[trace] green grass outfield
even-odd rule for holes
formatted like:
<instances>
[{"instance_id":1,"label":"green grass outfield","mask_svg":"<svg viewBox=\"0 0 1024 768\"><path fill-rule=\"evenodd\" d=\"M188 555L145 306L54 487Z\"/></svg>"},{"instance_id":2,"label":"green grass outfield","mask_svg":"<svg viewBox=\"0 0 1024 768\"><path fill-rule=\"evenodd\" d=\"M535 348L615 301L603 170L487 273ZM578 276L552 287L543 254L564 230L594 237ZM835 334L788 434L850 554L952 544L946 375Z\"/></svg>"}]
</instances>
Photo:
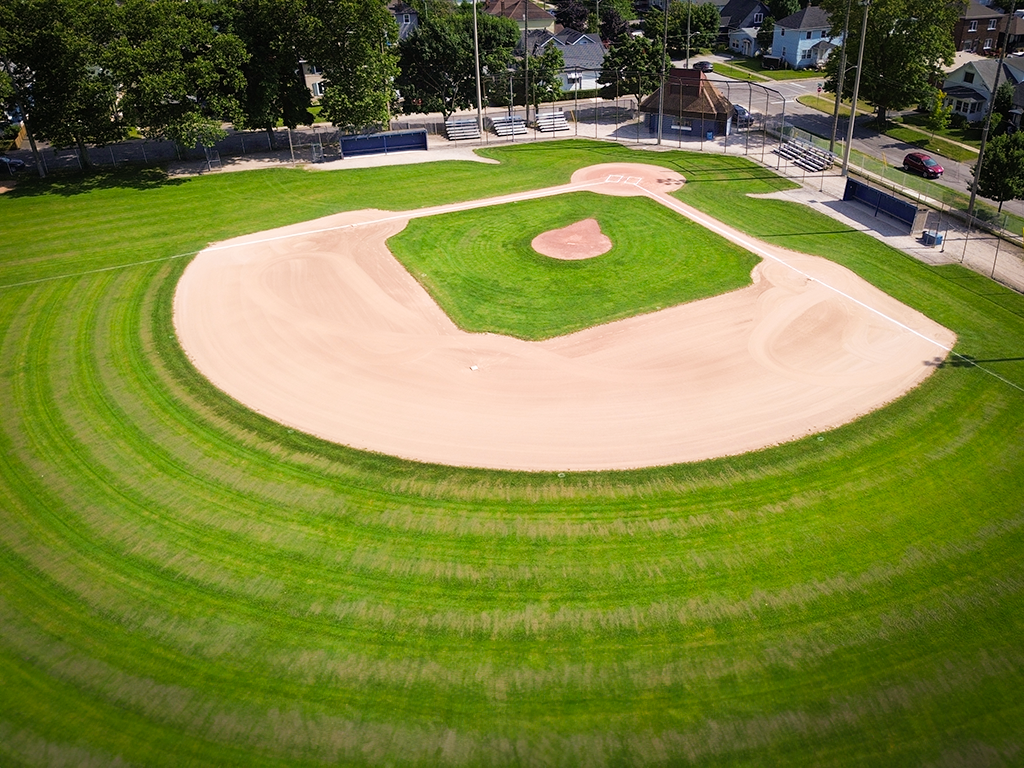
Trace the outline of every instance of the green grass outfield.
<instances>
[{"instance_id":1,"label":"green grass outfield","mask_svg":"<svg viewBox=\"0 0 1024 768\"><path fill-rule=\"evenodd\" d=\"M0 508L0 766L613 766L617 765L892 766L1020 764L1024 741L1024 299L958 267L931 268L791 203L745 197L786 183L739 158L670 152L653 154L600 143L558 142L488 150L503 166L442 163L331 173L278 170L224 174L167 183L150 174L22 186L0 198ZM173 337L169 301L189 254L206 242L356 207L402 208L565 183L575 167L622 159L665 164L690 179L679 198L771 242L830 256L959 333L958 351L981 365L946 364L907 397L845 428L742 457L644 471L566 475L490 472L415 464L332 446L268 422L219 393L192 370Z\"/></svg>"}]
</instances>

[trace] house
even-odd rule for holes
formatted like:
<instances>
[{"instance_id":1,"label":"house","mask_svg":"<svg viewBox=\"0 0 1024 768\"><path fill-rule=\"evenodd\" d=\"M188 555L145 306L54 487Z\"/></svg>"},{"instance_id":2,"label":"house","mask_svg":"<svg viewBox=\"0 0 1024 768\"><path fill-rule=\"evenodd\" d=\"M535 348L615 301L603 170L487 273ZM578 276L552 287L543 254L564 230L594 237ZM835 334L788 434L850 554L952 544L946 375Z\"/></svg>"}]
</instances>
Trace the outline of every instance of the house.
<instances>
[{"instance_id":1,"label":"house","mask_svg":"<svg viewBox=\"0 0 1024 768\"><path fill-rule=\"evenodd\" d=\"M419 23L418 12L411 6L406 3L402 0L393 0L388 5L388 9L397 22L399 29L399 42L404 40L418 28Z\"/></svg>"},{"instance_id":2,"label":"house","mask_svg":"<svg viewBox=\"0 0 1024 768\"><path fill-rule=\"evenodd\" d=\"M759 50L756 38L758 29L766 18L770 17L770 11L767 5L759 0L730 0L720 12L721 23L720 31L727 41L729 49L746 56L754 56Z\"/></svg>"},{"instance_id":3,"label":"house","mask_svg":"<svg viewBox=\"0 0 1024 768\"><path fill-rule=\"evenodd\" d=\"M732 104L709 82L701 70L672 68L666 81L663 108L664 123L662 133L672 132L682 135L704 136L708 133L726 135L731 132L736 111ZM646 115L645 122L651 132L656 134L661 114L661 87L640 103L639 111Z\"/></svg>"},{"instance_id":4,"label":"house","mask_svg":"<svg viewBox=\"0 0 1024 768\"><path fill-rule=\"evenodd\" d=\"M318 99L323 96L325 86L321 69L313 63L303 60L300 64L304 81L306 86L310 91L314 100Z\"/></svg>"},{"instance_id":5,"label":"house","mask_svg":"<svg viewBox=\"0 0 1024 768\"><path fill-rule=\"evenodd\" d=\"M598 34L586 34L565 27L556 34L552 34L546 30L529 31L527 44L531 56L539 56L546 47L554 45L562 51L564 66L562 74L562 90L567 92L599 88L598 82L606 50ZM521 43L516 50L516 55L522 55L523 48Z\"/></svg>"},{"instance_id":6,"label":"house","mask_svg":"<svg viewBox=\"0 0 1024 768\"><path fill-rule=\"evenodd\" d=\"M965 63L948 74L942 85L942 90L946 96L946 104L952 104L954 113L963 115L972 121L980 121L987 112L989 101L992 97L999 64L997 59L981 59ZM1004 62L1002 72L999 79L1000 83L1011 82L1015 87L1024 82L1024 61L1009 58Z\"/></svg>"},{"instance_id":7,"label":"house","mask_svg":"<svg viewBox=\"0 0 1024 768\"><path fill-rule=\"evenodd\" d=\"M995 8L985 5L975 0L970 0L967 9L954 25L953 34L956 49L962 51L980 53L994 50L998 43L1001 33L1005 32L1007 19L1007 15Z\"/></svg>"},{"instance_id":8,"label":"house","mask_svg":"<svg viewBox=\"0 0 1024 768\"><path fill-rule=\"evenodd\" d=\"M530 30L545 30L553 34L557 31L558 26L553 14L532 0L487 0L483 11L494 16L502 16L514 20L521 31Z\"/></svg>"},{"instance_id":9,"label":"house","mask_svg":"<svg viewBox=\"0 0 1024 768\"><path fill-rule=\"evenodd\" d=\"M809 6L775 23L771 55L778 58L784 67L795 69L816 68L822 66L834 48L842 43L842 34L834 38L830 37L830 22L828 12L817 6Z\"/></svg>"},{"instance_id":10,"label":"house","mask_svg":"<svg viewBox=\"0 0 1024 768\"><path fill-rule=\"evenodd\" d=\"M1024 11L1018 11L1014 16L1008 19L1006 34L1000 36L998 45L1001 46L1005 43L1007 53L1012 54L1017 54L1024 53Z\"/></svg>"}]
</instances>

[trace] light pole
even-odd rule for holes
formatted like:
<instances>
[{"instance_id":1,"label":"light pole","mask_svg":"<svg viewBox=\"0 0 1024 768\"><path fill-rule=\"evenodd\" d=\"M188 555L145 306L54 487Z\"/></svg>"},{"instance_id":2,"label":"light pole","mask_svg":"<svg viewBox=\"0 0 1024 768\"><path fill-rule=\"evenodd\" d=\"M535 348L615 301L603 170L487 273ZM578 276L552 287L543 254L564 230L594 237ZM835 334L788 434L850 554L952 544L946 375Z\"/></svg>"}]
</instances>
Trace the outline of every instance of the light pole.
<instances>
[{"instance_id":1,"label":"light pole","mask_svg":"<svg viewBox=\"0 0 1024 768\"><path fill-rule=\"evenodd\" d=\"M664 13L662 62L661 71L661 83L659 91L659 110L658 127L657 144L661 146L663 133L664 111L664 99L666 84L667 39L668 23L668 13L671 0L667 0Z\"/></svg>"},{"instance_id":2,"label":"light pole","mask_svg":"<svg viewBox=\"0 0 1024 768\"><path fill-rule=\"evenodd\" d=\"M846 58L849 29L849 22L852 0L847 0L843 30L843 40L839 68L836 96L830 140L829 152L834 154L835 143L838 130L839 115L846 70ZM851 120L853 113L851 109Z\"/></svg>"},{"instance_id":3,"label":"light pole","mask_svg":"<svg viewBox=\"0 0 1024 768\"><path fill-rule=\"evenodd\" d=\"M848 176L849 158L853 136L862 69L869 6L871 0L860 0L860 4L864 7L859 48L855 80L852 94L851 111L846 140L844 148L841 175Z\"/></svg>"},{"instance_id":4,"label":"light pole","mask_svg":"<svg viewBox=\"0 0 1024 768\"><path fill-rule=\"evenodd\" d=\"M473 24L474 46L474 54L476 85L477 113L477 124L478 132L483 133L482 112L482 94L480 69L479 46L477 15L477 1L473 0Z\"/></svg>"}]
</instances>

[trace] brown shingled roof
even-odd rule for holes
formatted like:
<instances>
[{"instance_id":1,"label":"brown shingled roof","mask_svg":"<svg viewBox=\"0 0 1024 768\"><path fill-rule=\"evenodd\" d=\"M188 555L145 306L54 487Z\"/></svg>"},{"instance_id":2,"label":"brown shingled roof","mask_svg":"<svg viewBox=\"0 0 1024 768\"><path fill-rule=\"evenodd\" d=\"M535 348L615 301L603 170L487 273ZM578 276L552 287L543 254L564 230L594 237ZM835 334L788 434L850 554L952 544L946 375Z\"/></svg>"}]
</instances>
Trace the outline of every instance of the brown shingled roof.
<instances>
[{"instance_id":1,"label":"brown shingled roof","mask_svg":"<svg viewBox=\"0 0 1024 768\"><path fill-rule=\"evenodd\" d=\"M687 117L703 117L710 119L713 114L717 120L725 121L733 110L732 104L708 81L703 72L698 70L673 68L668 74L664 102L664 111L667 115ZM659 112L660 88L640 104L640 112L655 113Z\"/></svg>"}]
</instances>

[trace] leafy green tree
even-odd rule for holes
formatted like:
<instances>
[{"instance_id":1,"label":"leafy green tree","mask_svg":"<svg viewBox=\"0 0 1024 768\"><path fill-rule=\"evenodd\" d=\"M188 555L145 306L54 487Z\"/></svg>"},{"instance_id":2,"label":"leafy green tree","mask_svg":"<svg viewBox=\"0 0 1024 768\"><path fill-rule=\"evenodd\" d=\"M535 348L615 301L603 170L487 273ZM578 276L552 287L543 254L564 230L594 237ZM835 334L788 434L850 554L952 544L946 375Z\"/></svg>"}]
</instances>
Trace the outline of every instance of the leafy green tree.
<instances>
[{"instance_id":1,"label":"leafy green tree","mask_svg":"<svg viewBox=\"0 0 1024 768\"><path fill-rule=\"evenodd\" d=\"M602 85L601 94L605 99L627 94L635 96L639 102L646 95L656 90L659 85L663 68L669 64L667 57L663 54L661 44L645 37L632 37L611 47L605 57L601 74L597 81Z\"/></svg>"},{"instance_id":2,"label":"leafy green tree","mask_svg":"<svg viewBox=\"0 0 1024 768\"><path fill-rule=\"evenodd\" d=\"M184 0L123 0L118 6L119 35L109 47L107 59L119 79L122 96L120 105L126 120L142 129L144 135L169 138L186 147L210 146L223 135L222 123L243 121L239 98L246 88L243 67L249 58L244 45L236 35L222 30L231 22L225 15L228 7L214 3L195 3Z\"/></svg>"},{"instance_id":3,"label":"leafy green tree","mask_svg":"<svg viewBox=\"0 0 1024 768\"><path fill-rule=\"evenodd\" d=\"M710 2L699 6L691 3L675 2L669 4L668 35L668 53L675 57L681 57L712 46L718 34L720 25L720 16L716 6ZM645 37L660 43L664 33L664 15L660 9L652 9L644 16L642 29ZM689 39L687 33L689 27Z\"/></svg>"},{"instance_id":4,"label":"leafy green tree","mask_svg":"<svg viewBox=\"0 0 1024 768\"><path fill-rule=\"evenodd\" d=\"M768 0L767 4L771 15L773 19L783 19L799 11L804 4L797 0Z\"/></svg>"},{"instance_id":5,"label":"leafy green tree","mask_svg":"<svg viewBox=\"0 0 1024 768\"><path fill-rule=\"evenodd\" d=\"M936 92L933 100L933 104L928 116L928 127L934 132L940 132L949 127L950 122L953 111L953 105L946 103L946 94L940 90Z\"/></svg>"},{"instance_id":6,"label":"leafy green tree","mask_svg":"<svg viewBox=\"0 0 1024 768\"><path fill-rule=\"evenodd\" d=\"M0 42L3 48L5 103L21 110L30 129L34 152L36 138L46 139L58 147L75 146L84 167L91 167L87 144L104 144L122 139L127 133L117 111L117 82L103 63L104 52L114 34L112 3L108 0L14 0L4 4L3 37ZM37 156L37 168L44 169Z\"/></svg>"},{"instance_id":7,"label":"leafy green tree","mask_svg":"<svg viewBox=\"0 0 1024 768\"><path fill-rule=\"evenodd\" d=\"M475 102L475 71L473 49L472 14L461 9L457 13L446 15L434 14L399 46L401 73L396 83L403 98L403 109L407 112L441 112L445 120L457 109L469 109ZM478 30L482 77L487 74L503 75L513 63L513 51L520 37L516 23L508 18L478 14Z\"/></svg>"},{"instance_id":8,"label":"leafy green tree","mask_svg":"<svg viewBox=\"0 0 1024 768\"><path fill-rule=\"evenodd\" d=\"M614 44L621 41L630 34L630 27L628 23L621 15L615 6L610 6L606 9L602 9L602 16L600 24L600 35L602 39L610 44Z\"/></svg>"},{"instance_id":9,"label":"leafy green tree","mask_svg":"<svg viewBox=\"0 0 1024 768\"><path fill-rule=\"evenodd\" d=\"M241 95L241 121L236 127L266 130L271 146L276 148L275 128L280 122L293 129L298 125L312 124L311 95L302 75L300 61L305 51L303 31L308 23L304 0L237 0L237 10L233 29L244 44L249 57L242 69L245 80L245 88Z\"/></svg>"},{"instance_id":10,"label":"leafy green tree","mask_svg":"<svg viewBox=\"0 0 1024 768\"><path fill-rule=\"evenodd\" d=\"M577 0L557 0L555 16L556 22L564 27L574 30L583 32L588 31L590 14L586 7Z\"/></svg>"},{"instance_id":11,"label":"leafy green tree","mask_svg":"<svg viewBox=\"0 0 1024 768\"><path fill-rule=\"evenodd\" d=\"M875 105L877 125L885 126L889 111L903 109L926 100L934 91L933 83L944 77L942 67L952 64L955 53L952 32L954 24L966 8L966 0L937 3L932 0L873 0L868 9L869 16L859 97ZM847 0L821 0L821 5L830 15L832 35L838 37L841 33ZM847 46L849 63L855 62L860 42L860 7L855 5L855 11L851 16L849 35L842 45ZM834 50L826 65L827 76L826 89L835 93L840 57ZM854 77L845 77L843 98L852 97Z\"/></svg>"},{"instance_id":12,"label":"leafy green tree","mask_svg":"<svg viewBox=\"0 0 1024 768\"><path fill-rule=\"evenodd\" d=\"M1003 81L999 86L996 92L994 102L994 112L1001 115L1003 121L1009 121L1011 117L1011 111L1013 108L1013 100L1015 89L1014 83L1007 81Z\"/></svg>"},{"instance_id":13,"label":"leafy green tree","mask_svg":"<svg viewBox=\"0 0 1024 768\"><path fill-rule=\"evenodd\" d=\"M1006 134L993 137L987 144L978 184L978 193L999 203L998 209L1001 213L1002 204L1007 200L1024 198L1024 132L1019 131L1012 134Z\"/></svg>"},{"instance_id":14,"label":"leafy green tree","mask_svg":"<svg viewBox=\"0 0 1024 768\"><path fill-rule=\"evenodd\" d=\"M529 61L529 100L534 106L535 114L540 103L554 101L562 97L561 72L564 66L564 57L560 48L554 44L548 44L539 55L531 55ZM516 62L516 76L517 90L521 96L524 86L524 59Z\"/></svg>"},{"instance_id":15,"label":"leafy green tree","mask_svg":"<svg viewBox=\"0 0 1024 768\"><path fill-rule=\"evenodd\" d=\"M398 38L398 26L383 0L308 0L306 39L309 44L309 59L322 68L325 91L320 100L323 115L335 125L348 129L362 129L368 126L387 125L395 98L394 82L398 75L398 51L394 43Z\"/></svg>"}]
</instances>

